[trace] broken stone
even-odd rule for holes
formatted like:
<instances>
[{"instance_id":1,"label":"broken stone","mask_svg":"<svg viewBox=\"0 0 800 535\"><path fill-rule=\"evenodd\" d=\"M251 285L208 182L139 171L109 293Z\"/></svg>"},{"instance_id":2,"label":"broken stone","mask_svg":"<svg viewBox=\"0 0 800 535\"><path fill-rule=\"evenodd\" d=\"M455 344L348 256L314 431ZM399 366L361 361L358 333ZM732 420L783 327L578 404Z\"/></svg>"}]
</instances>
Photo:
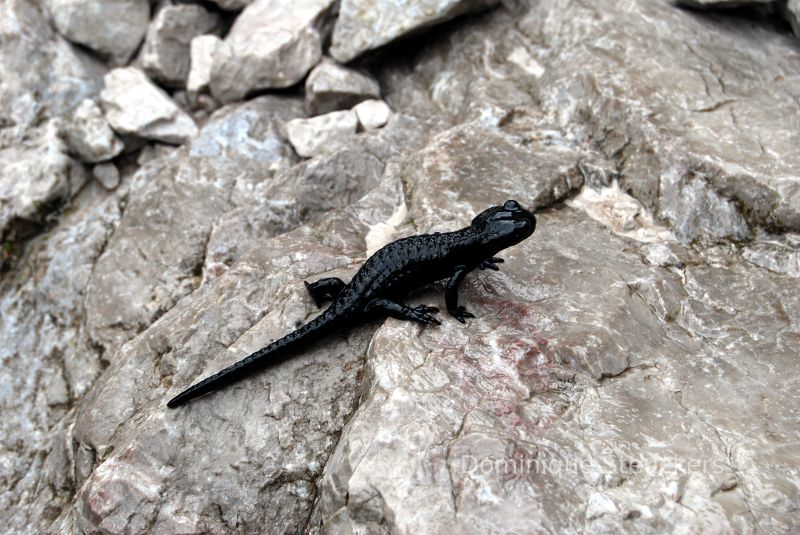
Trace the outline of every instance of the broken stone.
<instances>
[{"instance_id":1,"label":"broken stone","mask_svg":"<svg viewBox=\"0 0 800 535\"><path fill-rule=\"evenodd\" d=\"M790 24L794 32L795 36L800 37L800 0L788 0L782 4L778 4L783 6L781 11L784 17Z\"/></svg>"},{"instance_id":2,"label":"broken stone","mask_svg":"<svg viewBox=\"0 0 800 535\"><path fill-rule=\"evenodd\" d=\"M367 51L380 47L404 35L444 22L462 14L490 7L498 2L494 0L426 0L412 4L402 3L384 3L378 8L369 0L342 0L340 11L334 29L330 54L341 63L346 63Z\"/></svg>"},{"instance_id":3,"label":"broken stone","mask_svg":"<svg viewBox=\"0 0 800 535\"><path fill-rule=\"evenodd\" d=\"M295 119L287 123L286 127L288 138L298 155L302 157L310 157L325 153L334 151L356 133L358 122L356 114L350 110L333 112L306 119Z\"/></svg>"},{"instance_id":4,"label":"broken stone","mask_svg":"<svg viewBox=\"0 0 800 535\"><path fill-rule=\"evenodd\" d=\"M325 59L310 72L305 85L306 109L310 115L317 115L333 111L348 109L362 101L371 98L380 98L380 87L374 79L359 72L339 65L332 61Z\"/></svg>"},{"instance_id":5,"label":"broken stone","mask_svg":"<svg viewBox=\"0 0 800 535\"><path fill-rule=\"evenodd\" d=\"M62 116L77 107L84 99L94 97L102 88L102 77L107 69L97 60L68 42L54 31L38 4L23 0L8 0L0 4L0 96L0 129L2 137L15 136L18 140L25 137L25 129L29 126L35 126L46 120Z\"/></svg>"},{"instance_id":6,"label":"broken stone","mask_svg":"<svg viewBox=\"0 0 800 535\"><path fill-rule=\"evenodd\" d=\"M27 140L6 146L0 145L0 241L25 239L40 230L40 225L48 213L73 197L87 180L87 174L81 166L69 158L66 147L59 135L58 121L49 121L41 127L29 130Z\"/></svg>"},{"instance_id":7,"label":"broken stone","mask_svg":"<svg viewBox=\"0 0 800 535\"><path fill-rule=\"evenodd\" d=\"M93 175L102 185L102 186L108 190L113 190L117 188L120 182L120 177L118 169L114 163L108 162L94 166L93 171Z\"/></svg>"},{"instance_id":8,"label":"broken stone","mask_svg":"<svg viewBox=\"0 0 800 535\"><path fill-rule=\"evenodd\" d=\"M388 121L391 116L391 110L387 104L381 100L372 100L366 100L353 107L353 110L356 114L360 125L364 130L369 131L383 127Z\"/></svg>"},{"instance_id":9,"label":"broken stone","mask_svg":"<svg viewBox=\"0 0 800 535\"><path fill-rule=\"evenodd\" d=\"M190 49L193 38L215 31L219 23L219 17L197 4L179 4L177 5L167 5L160 10L148 29L143 50L142 63L144 69L150 77L166 85L181 87L185 85L190 69Z\"/></svg>"},{"instance_id":10,"label":"broken stone","mask_svg":"<svg viewBox=\"0 0 800 535\"><path fill-rule=\"evenodd\" d=\"M116 137L99 106L92 99L85 99L65 123L64 128L67 141L71 151L83 161L89 163L94 163L109 160L121 153L124 147L123 141Z\"/></svg>"},{"instance_id":11,"label":"broken stone","mask_svg":"<svg viewBox=\"0 0 800 535\"><path fill-rule=\"evenodd\" d=\"M105 76L105 87L101 93L101 97L107 120L115 130L121 134L137 136L173 144L182 144L196 134L197 129L193 121L187 114L180 110L165 92L153 84L141 70L133 67L114 69Z\"/></svg>"},{"instance_id":12,"label":"broken stone","mask_svg":"<svg viewBox=\"0 0 800 535\"><path fill-rule=\"evenodd\" d=\"M288 87L300 81L321 58L321 43L327 16L333 0L303 0L296 2L286 2L279 0L256 0L240 13L223 43L218 47L214 57L210 82L212 94L223 103L239 100L252 91L260 89Z\"/></svg>"},{"instance_id":13,"label":"broken stone","mask_svg":"<svg viewBox=\"0 0 800 535\"><path fill-rule=\"evenodd\" d=\"M207 90L209 85L214 54L219 46L223 41L215 35L202 35L192 39L191 46L191 65L188 77L186 88L190 98L196 98L199 93Z\"/></svg>"},{"instance_id":14,"label":"broken stone","mask_svg":"<svg viewBox=\"0 0 800 535\"><path fill-rule=\"evenodd\" d=\"M55 26L60 33L70 40L108 56L115 65L124 65L137 49L145 34L150 15L150 4L148 0L104 0L100 2L92 0L48 0L49 9Z\"/></svg>"}]
</instances>

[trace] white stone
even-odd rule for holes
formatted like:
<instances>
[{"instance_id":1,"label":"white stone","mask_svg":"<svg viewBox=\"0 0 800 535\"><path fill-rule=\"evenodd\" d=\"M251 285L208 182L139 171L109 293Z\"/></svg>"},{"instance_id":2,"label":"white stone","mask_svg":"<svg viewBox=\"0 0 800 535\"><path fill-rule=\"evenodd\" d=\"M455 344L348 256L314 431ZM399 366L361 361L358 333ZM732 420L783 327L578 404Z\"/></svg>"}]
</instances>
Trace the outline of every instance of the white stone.
<instances>
[{"instance_id":1,"label":"white stone","mask_svg":"<svg viewBox=\"0 0 800 535\"><path fill-rule=\"evenodd\" d=\"M210 83L212 94L223 103L239 100L252 91L259 89L288 87L300 81L321 58L321 29L333 0L303 0L295 2L287 2L280 0L257 0L246 7L238 17L223 43L215 52Z\"/></svg>"},{"instance_id":2,"label":"white stone","mask_svg":"<svg viewBox=\"0 0 800 535\"><path fill-rule=\"evenodd\" d=\"M53 22L58 31L68 39L110 57L111 62L117 65L125 64L136 50L145 34L150 15L150 5L148 0L49 0L48 5Z\"/></svg>"},{"instance_id":3,"label":"white stone","mask_svg":"<svg viewBox=\"0 0 800 535\"><path fill-rule=\"evenodd\" d=\"M329 52L336 60L345 63L368 51L379 47L407 34L448 20L465 13L494 5L497 0L399 0L377 4L372 0L342 0L339 17L336 23Z\"/></svg>"},{"instance_id":4,"label":"white stone","mask_svg":"<svg viewBox=\"0 0 800 535\"><path fill-rule=\"evenodd\" d=\"M159 11L148 30L143 50L142 64L148 75L162 83L173 86L183 86L189 73L190 63L190 44L194 38L212 31L219 25L219 17L199 5L188 4L168 5Z\"/></svg>"},{"instance_id":5,"label":"white stone","mask_svg":"<svg viewBox=\"0 0 800 535\"><path fill-rule=\"evenodd\" d=\"M75 154L84 162L93 163L109 160L119 154L124 149L124 144L114 133L99 106L92 99L85 99L72 114L69 120L65 121L63 129L70 151Z\"/></svg>"},{"instance_id":6,"label":"white stone","mask_svg":"<svg viewBox=\"0 0 800 535\"><path fill-rule=\"evenodd\" d=\"M186 87L189 94L190 98L204 91L208 88L211 76L211 72L213 57L218 47L223 41L215 35L203 35L194 38L191 43L191 63Z\"/></svg>"},{"instance_id":7,"label":"white stone","mask_svg":"<svg viewBox=\"0 0 800 535\"><path fill-rule=\"evenodd\" d=\"M114 130L122 134L128 134L173 144L183 143L196 134L197 128L193 120L176 105L164 91L154 85L141 70L133 67L114 69L104 77L105 87L101 93L101 97L107 119Z\"/></svg>"},{"instance_id":8,"label":"white stone","mask_svg":"<svg viewBox=\"0 0 800 535\"><path fill-rule=\"evenodd\" d=\"M117 188L120 182L120 176L116 165L110 162L106 162L94 166L93 171L93 175L101 184L105 188L109 190L113 190Z\"/></svg>"},{"instance_id":9,"label":"white stone","mask_svg":"<svg viewBox=\"0 0 800 535\"><path fill-rule=\"evenodd\" d=\"M306 81L305 89L306 108L310 115L315 115L349 108L362 101L369 98L380 98L380 87L377 81L370 77L355 70L344 67L329 59L325 59L310 72Z\"/></svg>"},{"instance_id":10,"label":"white stone","mask_svg":"<svg viewBox=\"0 0 800 535\"><path fill-rule=\"evenodd\" d=\"M356 132L358 121L356 114L351 110L333 112L307 119L296 119L288 122L286 127L289 140L297 153L302 157L310 157L333 151L347 141Z\"/></svg>"},{"instance_id":11,"label":"white stone","mask_svg":"<svg viewBox=\"0 0 800 535\"><path fill-rule=\"evenodd\" d=\"M388 105L384 101L371 99L372 100L366 100L356 105L353 109L357 116L359 123L364 130L369 131L383 127L388 121L391 116L392 112Z\"/></svg>"}]
</instances>

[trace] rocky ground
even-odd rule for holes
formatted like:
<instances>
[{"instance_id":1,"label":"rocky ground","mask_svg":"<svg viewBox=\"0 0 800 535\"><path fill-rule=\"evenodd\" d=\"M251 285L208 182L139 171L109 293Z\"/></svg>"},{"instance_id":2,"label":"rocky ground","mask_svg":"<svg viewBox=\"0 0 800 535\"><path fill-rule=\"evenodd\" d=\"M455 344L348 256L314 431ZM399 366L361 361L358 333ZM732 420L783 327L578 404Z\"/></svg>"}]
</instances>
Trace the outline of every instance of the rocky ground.
<instances>
[{"instance_id":1,"label":"rocky ground","mask_svg":"<svg viewBox=\"0 0 800 535\"><path fill-rule=\"evenodd\" d=\"M0 8L0 337L0 532L15 533L354 533L797 532L800 515L800 55L799 2L613 0L420 0L415 2L228 0L201 3L136 0L7 0ZM166 410L165 401L192 383L277 338L318 313L302 282L326 276L351 277L365 257L398 236L464 227L477 212L510 197L537 211L535 236L506 252L501 271L472 273L462 287L462 300L477 317L464 326L445 314L437 329L393 320L366 325L178 410ZM444 308L441 286L411 297Z\"/></svg>"}]
</instances>

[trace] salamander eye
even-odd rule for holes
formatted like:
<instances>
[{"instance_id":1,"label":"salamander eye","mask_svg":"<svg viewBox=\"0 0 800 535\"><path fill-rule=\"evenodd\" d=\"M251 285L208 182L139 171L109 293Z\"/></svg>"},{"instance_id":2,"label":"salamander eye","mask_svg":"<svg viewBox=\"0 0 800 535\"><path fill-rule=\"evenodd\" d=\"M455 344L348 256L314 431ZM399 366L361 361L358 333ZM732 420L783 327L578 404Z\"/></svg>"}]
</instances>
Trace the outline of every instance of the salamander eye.
<instances>
[{"instance_id":1,"label":"salamander eye","mask_svg":"<svg viewBox=\"0 0 800 535\"><path fill-rule=\"evenodd\" d=\"M517 210L521 208L521 207L517 201L513 200L509 200L504 203L503 208L509 210Z\"/></svg>"}]
</instances>

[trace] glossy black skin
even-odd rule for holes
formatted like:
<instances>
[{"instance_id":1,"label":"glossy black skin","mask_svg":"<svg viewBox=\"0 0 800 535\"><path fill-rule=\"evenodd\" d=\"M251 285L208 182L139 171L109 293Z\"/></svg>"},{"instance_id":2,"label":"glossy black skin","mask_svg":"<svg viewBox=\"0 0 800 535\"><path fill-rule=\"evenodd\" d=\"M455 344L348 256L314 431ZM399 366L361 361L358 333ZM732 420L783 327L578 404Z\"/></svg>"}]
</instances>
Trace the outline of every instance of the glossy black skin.
<instances>
[{"instance_id":1,"label":"glossy black skin","mask_svg":"<svg viewBox=\"0 0 800 535\"><path fill-rule=\"evenodd\" d=\"M414 290L437 280L448 279L445 300L448 312L462 323L473 315L458 305L458 289L466 274L477 268L499 270L497 264L504 260L493 255L523 240L535 232L536 218L512 199L502 205L490 208L476 216L468 227L449 233L438 233L408 237L388 244L370 257L347 285L338 278L329 278L305 285L317 303L333 298L332 304L320 315L302 327L214 375L189 388L168 402L168 407L174 408L190 400L239 380L253 371L286 356L333 333L354 327L371 319L387 316L427 324L441 324L431 313L439 312L437 308L424 305L408 307L398 302Z\"/></svg>"}]
</instances>

